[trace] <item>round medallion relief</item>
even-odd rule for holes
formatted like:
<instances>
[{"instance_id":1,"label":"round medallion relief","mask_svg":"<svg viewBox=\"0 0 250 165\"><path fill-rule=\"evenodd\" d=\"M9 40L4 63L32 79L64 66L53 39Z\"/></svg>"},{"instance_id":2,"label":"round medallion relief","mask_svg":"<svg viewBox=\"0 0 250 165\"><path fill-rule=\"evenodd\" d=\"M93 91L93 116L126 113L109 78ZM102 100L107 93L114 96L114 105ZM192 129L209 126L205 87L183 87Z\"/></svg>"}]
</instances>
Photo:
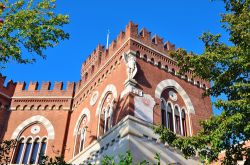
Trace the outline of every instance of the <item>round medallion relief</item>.
<instances>
[{"instance_id":1,"label":"round medallion relief","mask_svg":"<svg viewBox=\"0 0 250 165\"><path fill-rule=\"evenodd\" d=\"M92 94L90 101L90 105L93 106L96 102L98 98L99 94L99 93L100 92L96 91Z\"/></svg>"},{"instance_id":2,"label":"round medallion relief","mask_svg":"<svg viewBox=\"0 0 250 165\"><path fill-rule=\"evenodd\" d=\"M175 92L173 91L169 91L168 95L169 93L169 98L174 101L177 101L177 96Z\"/></svg>"},{"instance_id":3,"label":"round medallion relief","mask_svg":"<svg viewBox=\"0 0 250 165\"><path fill-rule=\"evenodd\" d=\"M38 134L40 131L40 126L36 125L31 128L31 133L34 134Z\"/></svg>"}]
</instances>

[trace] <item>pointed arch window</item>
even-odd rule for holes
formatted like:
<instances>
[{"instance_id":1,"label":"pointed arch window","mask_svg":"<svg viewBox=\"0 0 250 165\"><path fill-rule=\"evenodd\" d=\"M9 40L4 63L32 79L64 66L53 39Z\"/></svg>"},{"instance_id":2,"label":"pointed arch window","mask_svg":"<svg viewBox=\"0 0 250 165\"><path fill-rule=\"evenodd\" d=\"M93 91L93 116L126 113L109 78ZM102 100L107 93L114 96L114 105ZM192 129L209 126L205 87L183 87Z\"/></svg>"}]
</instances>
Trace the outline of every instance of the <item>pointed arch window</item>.
<instances>
[{"instance_id":1,"label":"pointed arch window","mask_svg":"<svg viewBox=\"0 0 250 165\"><path fill-rule=\"evenodd\" d=\"M167 108L167 122L168 128L172 131L174 131L173 124L173 112L172 107L170 103L168 103Z\"/></svg>"},{"instance_id":2,"label":"pointed arch window","mask_svg":"<svg viewBox=\"0 0 250 165\"><path fill-rule=\"evenodd\" d=\"M182 109L181 118L182 116L182 134L183 136L187 136L187 132L186 121L186 116L185 111L186 110Z\"/></svg>"},{"instance_id":3,"label":"pointed arch window","mask_svg":"<svg viewBox=\"0 0 250 165\"><path fill-rule=\"evenodd\" d=\"M180 117L179 109L176 105L175 109L174 114L175 112L175 124L176 134L181 134L181 130Z\"/></svg>"},{"instance_id":4,"label":"pointed arch window","mask_svg":"<svg viewBox=\"0 0 250 165\"><path fill-rule=\"evenodd\" d=\"M100 118L99 121L99 135L101 136L107 132L108 131L109 131L112 126L112 116L114 103L114 99L111 93L109 93L104 100L100 116L98 117Z\"/></svg>"},{"instance_id":5,"label":"pointed arch window","mask_svg":"<svg viewBox=\"0 0 250 165\"><path fill-rule=\"evenodd\" d=\"M81 152L84 148L85 139L86 135L86 130L87 116L85 115L83 115L82 120L81 118L80 123L78 127L75 141L75 150L74 155L76 155Z\"/></svg>"},{"instance_id":6,"label":"pointed arch window","mask_svg":"<svg viewBox=\"0 0 250 165\"><path fill-rule=\"evenodd\" d=\"M37 138L36 140L35 138L35 142L34 140L32 151L30 160L30 164L35 164L36 162L37 157L39 148L39 138Z\"/></svg>"},{"instance_id":7,"label":"pointed arch window","mask_svg":"<svg viewBox=\"0 0 250 165\"><path fill-rule=\"evenodd\" d=\"M161 117L162 121L161 119L162 123L161 122L162 125L167 127L167 115L164 101L162 98L161 103Z\"/></svg>"},{"instance_id":8,"label":"pointed arch window","mask_svg":"<svg viewBox=\"0 0 250 165\"><path fill-rule=\"evenodd\" d=\"M47 142L47 138L45 138L42 140L39 138L37 138L33 141L31 137L27 138L27 140L24 140L26 139L22 137L18 143L12 162L15 164L36 164L39 162L40 165L41 161L41 156L46 154L45 153Z\"/></svg>"},{"instance_id":9,"label":"pointed arch window","mask_svg":"<svg viewBox=\"0 0 250 165\"><path fill-rule=\"evenodd\" d=\"M29 138L26 143L25 152L24 152L22 164L28 164L28 161L31 149L32 143L32 138Z\"/></svg>"},{"instance_id":10,"label":"pointed arch window","mask_svg":"<svg viewBox=\"0 0 250 165\"><path fill-rule=\"evenodd\" d=\"M22 162L20 162L22 154L24 147L24 138L21 138L18 143L15 154L15 158L13 162L14 164L18 164Z\"/></svg>"},{"instance_id":11,"label":"pointed arch window","mask_svg":"<svg viewBox=\"0 0 250 165\"><path fill-rule=\"evenodd\" d=\"M39 155L39 159L38 163L41 164L42 158L42 156L46 155L45 154L47 143L47 139L45 139L47 138L43 139L41 143Z\"/></svg>"}]
</instances>

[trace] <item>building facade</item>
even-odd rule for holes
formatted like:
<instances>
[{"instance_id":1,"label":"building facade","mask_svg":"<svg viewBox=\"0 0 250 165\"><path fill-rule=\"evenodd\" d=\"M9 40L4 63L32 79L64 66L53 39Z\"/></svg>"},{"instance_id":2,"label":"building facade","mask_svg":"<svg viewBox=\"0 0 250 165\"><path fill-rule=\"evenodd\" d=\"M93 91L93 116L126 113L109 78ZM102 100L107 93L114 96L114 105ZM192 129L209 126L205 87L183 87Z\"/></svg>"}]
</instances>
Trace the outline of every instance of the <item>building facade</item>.
<instances>
[{"instance_id":1,"label":"building facade","mask_svg":"<svg viewBox=\"0 0 250 165\"><path fill-rule=\"evenodd\" d=\"M151 38L151 33L144 28L138 31L138 25L129 22L125 30L120 33L107 49L99 44L82 65L80 81L67 83L65 88L63 82L55 82L52 89L51 82L44 82L40 85L36 82L30 82L26 89L26 82L9 82L6 88L3 84L5 79L1 74L0 83L0 109L1 139L15 139L19 141L11 156L11 164L38 164L40 160L39 156L41 152L50 157L64 155L67 162L75 164L82 164L90 162L98 163L104 155L113 155L116 159L120 153L124 153L129 149L132 153L136 161L147 159L153 162L154 153L161 153L162 162L166 163L197 164L197 160L193 159L186 160L179 151L161 143L158 136L153 133L151 125L162 124L181 136L192 136L200 129L199 121L209 118L212 114L212 108L210 98L201 96L210 84L198 77L194 77L192 71L183 75L179 75L176 61L169 56L169 52L175 49L174 45L169 42L163 43L163 39L156 35Z\"/></svg>"}]
</instances>

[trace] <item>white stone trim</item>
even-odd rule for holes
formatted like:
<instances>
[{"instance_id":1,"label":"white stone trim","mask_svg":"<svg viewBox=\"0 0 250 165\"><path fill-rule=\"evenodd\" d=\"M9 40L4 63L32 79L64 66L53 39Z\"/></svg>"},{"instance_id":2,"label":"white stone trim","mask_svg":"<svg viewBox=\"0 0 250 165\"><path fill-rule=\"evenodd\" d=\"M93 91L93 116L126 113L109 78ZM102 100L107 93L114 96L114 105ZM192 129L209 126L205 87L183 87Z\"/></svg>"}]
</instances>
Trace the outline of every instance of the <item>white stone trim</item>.
<instances>
[{"instance_id":1,"label":"white stone trim","mask_svg":"<svg viewBox=\"0 0 250 165\"><path fill-rule=\"evenodd\" d=\"M84 114L85 116L86 114L88 121L87 122L91 121L90 120L90 112L88 108L84 108L78 118L76 124L74 128L73 136L75 136L77 133L79 127L80 121Z\"/></svg>"},{"instance_id":2,"label":"white stone trim","mask_svg":"<svg viewBox=\"0 0 250 165\"><path fill-rule=\"evenodd\" d=\"M137 118L133 116L128 115L122 119L122 120L109 130L106 134L89 145L82 151L77 155L67 162L69 163L76 164L86 164L90 163L95 164L101 164L100 160L102 160L103 156L108 155L114 156L116 161L120 154L125 152L129 149L132 153L135 152L139 152L146 156L150 156L155 154L157 152L161 152L161 164L167 164L171 163L178 162L184 165L190 165L188 164L196 165L200 164L198 160L190 159L185 159L182 155L180 151L174 148L168 146L161 143L159 135L155 134L152 128L153 125L147 122ZM151 148L144 147L150 143ZM152 158L150 162L150 163L154 164L154 159ZM138 143L133 143L135 139L140 140L136 142ZM135 146L137 149L139 146L139 150L135 150Z\"/></svg>"},{"instance_id":3,"label":"white stone trim","mask_svg":"<svg viewBox=\"0 0 250 165\"><path fill-rule=\"evenodd\" d=\"M36 98L42 98L42 99L46 98L50 98L57 99L58 98L71 99L74 97L72 96L42 96L38 95L40 96L13 96L12 99L21 99Z\"/></svg>"},{"instance_id":4,"label":"white stone trim","mask_svg":"<svg viewBox=\"0 0 250 165\"><path fill-rule=\"evenodd\" d=\"M32 123L36 123L36 122L40 123L44 125L47 131L48 135L48 139L54 139L55 137L55 133L54 128L50 121L46 118L45 117L40 115L35 115L37 116L33 116L29 118L24 121L16 128L11 137L11 139L17 139L20 135L24 129L31 125Z\"/></svg>"},{"instance_id":5,"label":"white stone trim","mask_svg":"<svg viewBox=\"0 0 250 165\"><path fill-rule=\"evenodd\" d=\"M0 91L0 95L1 95L9 99L11 99L11 97L5 94Z\"/></svg>"},{"instance_id":6,"label":"white stone trim","mask_svg":"<svg viewBox=\"0 0 250 165\"><path fill-rule=\"evenodd\" d=\"M170 79L168 79L161 81L157 86L155 92L155 97L160 99L161 97L162 92L167 88L173 88L179 93L183 100L186 106L188 113L192 113L195 114L195 111L192 103L189 97L183 88L174 80Z\"/></svg>"}]
</instances>

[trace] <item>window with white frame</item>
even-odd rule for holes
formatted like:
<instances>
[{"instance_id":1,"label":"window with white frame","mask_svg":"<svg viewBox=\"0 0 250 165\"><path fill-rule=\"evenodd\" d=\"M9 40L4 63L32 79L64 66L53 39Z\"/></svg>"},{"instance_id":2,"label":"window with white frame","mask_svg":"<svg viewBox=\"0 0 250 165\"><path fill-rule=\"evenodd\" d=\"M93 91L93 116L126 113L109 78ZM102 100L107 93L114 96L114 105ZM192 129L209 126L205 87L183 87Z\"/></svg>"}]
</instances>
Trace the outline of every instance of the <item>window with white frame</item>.
<instances>
[{"instance_id":1,"label":"window with white frame","mask_svg":"<svg viewBox=\"0 0 250 165\"><path fill-rule=\"evenodd\" d=\"M84 114L80 121L79 125L77 129L77 132L75 142L75 150L74 155L76 155L81 152L84 148L84 145L86 136L87 120L87 116Z\"/></svg>"},{"instance_id":2,"label":"window with white frame","mask_svg":"<svg viewBox=\"0 0 250 165\"><path fill-rule=\"evenodd\" d=\"M185 136L187 136L187 128L186 113L184 108L180 109L178 104L177 104L173 106L173 103L170 101L166 102L164 98L162 98L161 101L161 124L177 134Z\"/></svg>"},{"instance_id":3,"label":"window with white frame","mask_svg":"<svg viewBox=\"0 0 250 165\"><path fill-rule=\"evenodd\" d=\"M22 137L21 137L18 142L17 146L15 150L14 157L13 156L12 163L15 164L39 164L41 160L41 156L46 154L45 153L45 152L47 144L47 139L46 137L44 138L37 137L33 139L32 137L26 137L28 138Z\"/></svg>"},{"instance_id":4,"label":"window with white frame","mask_svg":"<svg viewBox=\"0 0 250 165\"><path fill-rule=\"evenodd\" d=\"M109 131L112 126L112 116L113 112L114 100L112 93L108 93L104 100L103 101L102 107L101 109L101 113L99 115L99 136L101 136L107 132L108 131Z\"/></svg>"}]
</instances>

